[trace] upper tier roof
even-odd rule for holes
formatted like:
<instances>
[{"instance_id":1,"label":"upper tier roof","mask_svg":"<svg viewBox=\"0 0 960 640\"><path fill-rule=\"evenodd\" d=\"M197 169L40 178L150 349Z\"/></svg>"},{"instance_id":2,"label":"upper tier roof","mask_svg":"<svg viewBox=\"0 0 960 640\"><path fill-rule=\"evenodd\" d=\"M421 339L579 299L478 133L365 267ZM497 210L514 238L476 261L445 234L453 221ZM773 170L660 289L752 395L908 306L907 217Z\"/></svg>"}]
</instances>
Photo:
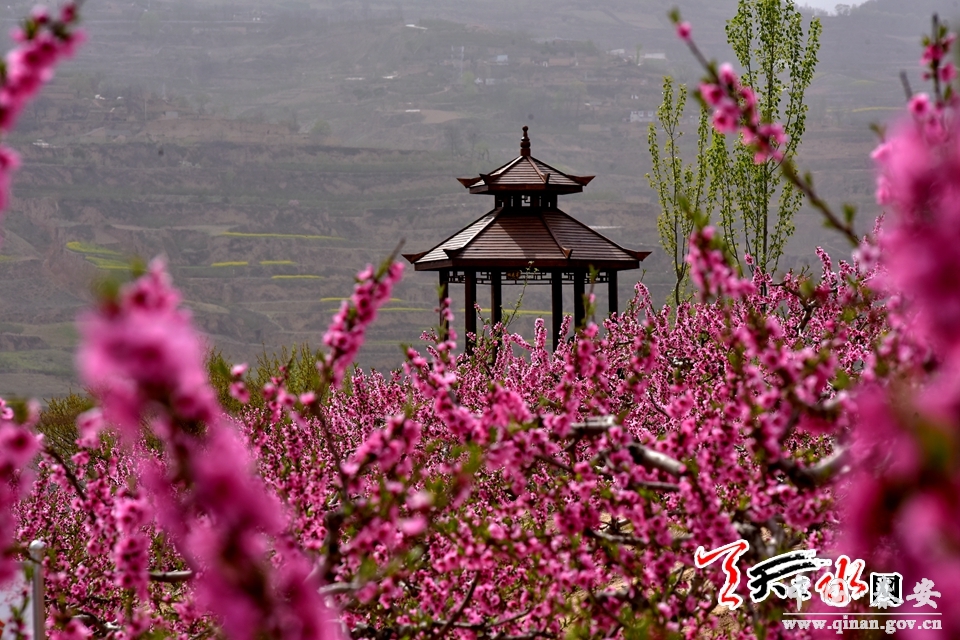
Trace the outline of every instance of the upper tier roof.
<instances>
[{"instance_id":1,"label":"upper tier roof","mask_svg":"<svg viewBox=\"0 0 960 640\"><path fill-rule=\"evenodd\" d=\"M561 194L582 192L584 186L592 180L595 176L578 176L567 174L552 167L530 155L530 140L528 136L528 127L524 125L520 156L487 174L481 174L474 178L458 178L459 182L469 189L471 193L486 194L533 191Z\"/></svg>"}]
</instances>

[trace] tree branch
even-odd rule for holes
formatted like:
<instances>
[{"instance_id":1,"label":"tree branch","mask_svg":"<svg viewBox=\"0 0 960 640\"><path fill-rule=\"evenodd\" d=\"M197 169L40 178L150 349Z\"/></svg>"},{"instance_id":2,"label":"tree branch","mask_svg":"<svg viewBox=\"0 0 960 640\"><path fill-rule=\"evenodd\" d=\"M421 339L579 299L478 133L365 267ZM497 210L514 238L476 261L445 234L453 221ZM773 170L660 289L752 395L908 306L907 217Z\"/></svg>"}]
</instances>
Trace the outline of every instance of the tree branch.
<instances>
[{"instance_id":1,"label":"tree branch","mask_svg":"<svg viewBox=\"0 0 960 640\"><path fill-rule=\"evenodd\" d=\"M787 476L797 487L805 489L815 488L848 471L848 451L846 447L837 446L832 454L820 460L815 464L808 467L801 466L791 458L782 458L769 466L773 468L784 472Z\"/></svg>"},{"instance_id":2,"label":"tree branch","mask_svg":"<svg viewBox=\"0 0 960 640\"><path fill-rule=\"evenodd\" d=\"M194 577L194 572L190 570L179 570L181 571L158 572L149 572L149 579L154 582L173 584L185 582L190 580Z\"/></svg>"},{"instance_id":3,"label":"tree branch","mask_svg":"<svg viewBox=\"0 0 960 640\"><path fill-rule=\"evenodd\" d=\"M634 462L647 467L657 469L675 477L683 475L685 471L685 466L680 462L662 453L661 453L635 442L628 445L627 448Z\"/></svg>"},{"instance_id":4,"label":"tree branch","mask_svg":"<svg viewBox=\"0 0 960 640\"><path fill-rule=\"evenodd\" d=\"M441 640L450 629L458 620L461 616L472 598L476 588L479 576L475 575L468 588L463 600L457 609L440 630L433 638L433 640Z\"/></svg>"}]
</instances>

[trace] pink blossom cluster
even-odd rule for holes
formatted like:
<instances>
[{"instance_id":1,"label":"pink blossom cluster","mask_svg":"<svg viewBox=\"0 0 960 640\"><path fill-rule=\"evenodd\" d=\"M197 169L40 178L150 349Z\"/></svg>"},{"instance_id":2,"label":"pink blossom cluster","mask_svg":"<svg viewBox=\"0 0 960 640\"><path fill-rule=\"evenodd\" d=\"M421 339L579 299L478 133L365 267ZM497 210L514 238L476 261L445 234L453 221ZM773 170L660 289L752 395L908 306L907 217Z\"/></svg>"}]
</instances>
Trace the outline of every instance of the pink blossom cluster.
<instances>
[{"instance_id":1,"label":"pink blossom cluster","mask_svg":"<svg viewBox=\"0 0 960 640\"><path fill-rule=\"evenodd\" d=\"M16 537L22 541L42 539L49 551L43 560L47 593L52 595L47 602L48 628L52 637L61 639L86 637L95 632L100 636L152 628L196 633L202 625L191 627L160 615L179 591L175 586L147 582L148 570L184 569L184 562L169 545L156 545L161 535L155 524L150 506L128 489L137 476L137 460L103 441L89 446L82 445L68 463L45 455L38 464L36 484L30 497L18 506L19 529Z\"/></svg>"},{"instance_id":2,"label":"pink blossom cluster","mask_svg":"<svg viewBox=\"0 0 960 640\"><path fill-rule=\"evenodd\" d=\"M400 262L390 262L385 272L375 272L371 264L356 276L358 283L351 298L343 301L340 309L323 337L323 343L331 349L324 363L324 368L328 370L331 384L337 386L342 379L347 367L352 363L364 339L366 327L375 320L377 311L382 304L389 300L393 285L402 278L403 266Z\"/></svg>"},{"instance_id":3,"label":"pink blossom cluster","mask_svg":"<svg viewBox=\"0 0 960 640\"><path fill-rule=\"evenodd\" d=\"M215 420L220 411L206 377L203 361L205 345L193 329L188 311L181 309L179 292L172 288L163 260L155 260L142 277L122 287L115 297L103 300L99 308L86 313L80 319L81 344L76 358L82 380L100 398L104 418L121 429L128 441L136 441L141 431L141 413L151 404L163 405L168 413L189 421L210 422Z\"/></svg>"},{"instance_id":4,"label":"pink blossom cluster","mask_svg":"<svg viewBox=\"0 0 960 640\"><path fill-rule=\"evenodd\" d=\"M691 265L691 278L704 298L719 297L737 298L754 292L753 283L738 276L729 264L722 252L714 246L716 231L713 227L706 227L697 231L691 236L686 261ZM748 264L752 264L751 256L746 256Z\"/></svg>"},{"instance_id":5,"label":"pink blossom cluster","mask_svg":"<svg viewBox=\"0 0 960 640\"><path fill-rule=\"evenodd\" d=\"M956 593L960 586L960 506L955 498L960 490L960 291L956 281L960 265L955 248L960 240L960 128L956 100L949 90L933 100L922 93L910 99L909 116L896 124L872 155L878 167L877 198L889 215L877 241L884 275L878 284L896 300L895 321L920 344L915 366L893 384L867 386L858 398L859 426L856 453L861 462L859 472L846 489L850 497L845 545L880 566L902 566L905 584L931 579L941 593ZM928 39L923 62L942 82L953 79L952 65L939 66L956 37L941 30ZM944 638L960 635L960 614L955 607L941 612ZM902 346L887 343L882 347L903 360Z\"/></svg>"},{"instance_id":6,"label":"pink blossom cluster","mask_svg":"<svg viewBox=\"0 0 960 640\"><path fill-rule=\"evenodd\" d=\"M52 623L65 638L89 628L105 635L151 629L192 636L219 623L232 636L265 623L274 638L299 634L282 612L318 605L297 588L316 579L295 559L306 553L352 637L394 632L411 636L494 634L558 639L573 627L592 637L605 637L626 626L643 625L655 635L716 633L715 583L691 579L693 551L743 537L751 539L751 563L799 545L822 547L833 538L828 525L836 516L833 488L844 446L833 439L850 427L843 408L849 405L838 380L859 377L858 369L886 328L885 313L861 282L871 275L821 254L823 269L819 284L789 277L779 287L759 274L748 283L727 272L722 293L736 291L735 297L657 310L641 285L625 313L586 329L556 352L548 352L542 320L531 343L508 332L498 345L482 332L473 355L455 357L453 340L435 336L423 354L411 348L406 368L388 375L355 371L348 386L303 399L286 392L282 374L267 389L280 406L240 414L244 447L222 422L212 421L199 437L169 398L180 386L158 373L141 379L162 383L121 394L152 406L115 414L153 416L152 431L167 443L163 451L87 438L72 471L52 459L42 463L36 492L22 507L20 539L50 531L49 597L60 604ZM105 323L143 309L131 291L146 288L150 299L177 300L157 265L98 312ZM277 596L254 604L227 582L230 577ZM150 322L172 325L176 337L182 319L160 304ZM265 584L259 556L272 548L275 582ZM187 583L167 583L150 577L191 568ZM97 429L95 414L81 417L88 434ZM259 478L245 477L244 459L255 463ZM142 541L149 541L146 598ZM743 618L739 637L751 637L753 624ZM776 633L772 607L761 612ZM223 572L228 540L232 574Z\"/></svg>"},{"instance_id":7,"label":"pink blossom cluster","mask_svg":"<svg viewBox=\"0 0 960 640\"><path fill-rule=\"evenodd\" d=\"M79 17L77 5L73 2L69 2L61 7L59 14L55 16L42 7L37 7L13 34L17 46L6 54L4 61L5 71L0 82L0 133L9 132L14 126L18 116L43 85L52 79L55 66L62 60L72 56L83 35L76 27ZM9 198L10 175L19 165L18 154L6 146L0 146L0 216Z\"/></svg>"},{"instance_id":8,"label":"pink blossom cluster","mask_svg":"<svg viewBox=\"0 0 960 640\"><path fill-rule=\"evenodd\" d=\"M730 64L724 62L708 81L701 84L699 92L706 104L713 108L713 126L719 132L725 134L740 132L743 144L753 148L755 152L755 162L759 164L771 159L778 161L783 160L783 153L780 149L788 140L780 123L765 123L761 122L755 93L751 87L743 84ZM677 31L684 40L689 41L689 29L684 37L681 24Z\"/></svg>"},{"instance_id":9,"label":"pink blossom cluster","mask_svg":"<svg viewBox=\"0 0 960 640\"><path fill-rule=\"evenodd\" d=\"M14 540L15 520L11 517L14 507L30 486L30 472L27 465L33 460L40 448L40 438L32 432L31 427L36 418L36 408L31 413L33 414L26 424L18 424L15 418L15 412L4 400L0 398L0 515L0 575L0 584L5 583L17 569L16 559L18 555L16 548L11 546Z\"/></svg>"},{"instance_id":10,"label":"pink blossom cluster","mask_svg":"<svg viewBox=\"0 0 960 640\"><path fill-rule=\"evenodd\" d=\"M120 535L114 546L115 562L117 569L117 586L134 591L138 597L142 599L147 597L150 540L141 529L151 514L148 506L143 499L125 496L116 502L115 515Z\"/></svg>"},{"instance_id":11,"label":"pink blossom cluster","mask_svg":"<svg viewBox=\"0 0 960 640\"><path fill-rule=\"evenodd\" d=\"M833 539L827 524L837 516L831 488L845 449L830 438L851 427L844 412L850 405L837 380L853 377L885 326L884 312L861 282L868 275L843 262L837 272L823 253L824 270L819 285L789 277L777 288L769 281L740 282L732 273L725 276L736 298L657 311L642 288L626 313L606 322L604 336L594 324L554 354L547 351L542 321L532 344L510 333L499 346L482 336L472 357L451 358L452 342L439 339L422 354L411 348L405 372L388 375L355 371L348 391L335 390L311 417L280 421L270 412L245 414L244 421L263 476L288 506L300 547L320 550L328 586L353 637L373 636L388 628L406 635L493 633L555 637L563 634L562 620L598 637L613 633L631 616L641 616L649 628L695 636L714 627L712 586L684 579L698 541L718 546L741 534L752 537L754 561L801 544L820 547ZM842 307L857 310L853 321L839 321ZM652 585L675 585L668 591L651 590Z\"/></svg>"},{"instance_id":12,"label":"pink blossom cluster","mask_svg":"<svg viewBox=\"0 0 960 640\"><path fill-rule=\"evenodd\" d=\"M930 37L924 37L924 51L920 61L921 66L926 68L922 77L926 80L934 79L944 83L948 83L955 79L957 74L955 66L949 59L950 48L956 39L956 34L947 32L945 26L940 26L939 21L935 19L934 24L935 33Z\"/></svg>"},{"instance_id":13,"label":"pink blossom cluster","mask_svg":"<svg viewBox=\"0 0 960 640\"><path fill-rule=\"evenodd\" d=\"M179 308L180 295L171 285L162 261L153 261L146 273L103 300L98 309L81 317L78 363L85 384L98 396L105 420L118 427L126 445L140 450L136 476L151 499L154 518L198 577L193 585L201 607L217 614L230 637L245 638L265 634L280 637L314 638L332 635L323 603L308 575L311 569L301 553L284 546L285 529L279 504L250 473L248 452L223 414L206 378L201 340L193 329L186 311ZM118 520L124 527L114 549L120 584L145 596L146 540L136 528L145 516L141 504L120 502ZM165 444L162 458L141 446L143 423Z\"/></svg>"},{"instance_id":14,"label":"pink blossom cluster","mask_svg":"<svg viewBox=\"0 0 960 640\"><path fill-rule=\"evenodd\" d=\"M890 214L857 249L858 267L878 269L862 282L879 295L890 327L863 356L861 376L864 384L844 403L844 415L852 419L848 458L856 472L836 485L837 496L843 505L840 547L878 570L902 572L905 584L932 581L944 593L955 593L960 586L960 514L955 497L960 489L960 329L960 288L955 277L960 268L955 249L960 238L960 125L956 92L948 85L957 75L947 56L956 38L934 16L934 33L924 40L924 78L933 81L933 95L919 93L909 98L908 117L895 124L872 156L878 167L877 200ZM748 139L756 141L746 106L733 104L737 85L722 66L719 82L704 84L704 99L727 108L717 127L740 128ZM942 638L960 634L960 616L954 607L942 616ZM838 226L825 207L819 206L833 225L852 235L850 227ZM816 197L807 183L805 192Z\"/></svg>"}]
</instances>

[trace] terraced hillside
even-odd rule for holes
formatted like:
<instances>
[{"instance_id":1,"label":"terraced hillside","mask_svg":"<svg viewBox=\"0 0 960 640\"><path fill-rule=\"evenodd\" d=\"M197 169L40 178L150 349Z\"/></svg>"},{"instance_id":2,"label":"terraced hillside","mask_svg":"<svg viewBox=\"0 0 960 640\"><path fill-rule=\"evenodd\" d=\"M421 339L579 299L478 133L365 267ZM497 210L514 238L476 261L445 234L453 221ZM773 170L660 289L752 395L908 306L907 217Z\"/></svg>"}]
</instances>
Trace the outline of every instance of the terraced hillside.
<instances>
[{"instance_id":1,"label":"terraced hillside","mask_svg":"<svg viewBox=\"0 0 960 640\"><path fill-rule=\"evenodd\" d=\"M93 278L123 267L128 257L164 255L199 324L215 344L233 359L251 359L259 352L308 341L316 345L342 297L350 292L353 276L365 263L380 261L403 238L408 249L425 248L486 211L491 204L482 197L468 197L453 177L477 172L478 168L437 153L364 150L304 144L268 145L207 142L195 145L157 144L132 142L118 145L87 145L70 149L29 147L6 225L6 239L0 264L0 332L0 389L5 393L41 388L44 393L61 392L71 379L72 320L90 297L87 293ZM365 366L388 367L401 362L399 342L412 342L435 321L435 275L410 273L382 315L360 360ZM620 242L652 244L654 212L649 205L582 198L566 207L587 223L616 229ZM529 330L536 310L548 308L544 290L530 287L517 326Z\"/></svg>"}]
</instances>

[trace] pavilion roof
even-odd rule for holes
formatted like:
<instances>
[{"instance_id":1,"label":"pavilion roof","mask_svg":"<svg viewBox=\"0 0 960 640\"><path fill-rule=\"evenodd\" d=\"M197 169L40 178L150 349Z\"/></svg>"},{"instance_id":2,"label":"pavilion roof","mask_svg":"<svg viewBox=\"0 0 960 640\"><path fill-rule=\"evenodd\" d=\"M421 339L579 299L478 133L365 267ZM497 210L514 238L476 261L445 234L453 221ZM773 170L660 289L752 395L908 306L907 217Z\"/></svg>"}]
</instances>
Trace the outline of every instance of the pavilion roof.
<instances>
[{"instance_id":1,"label":"pavilion roof","mask_svg":"<svg viewBox=\"0 0 960 640\"><path fill-rule=\"evenodd\" d=\"M535 158L530 155L530 140L527 132L529 127L524 126L519 156L488 174L481 173L478 177L457 179L472 193L482 194L535 191L563 194L580 192L595 176L578 176L565 173Z\"/></svg>"},{"instance_id":2,"label":"pavilion roof","mask_svg":"<svg viewBox=\"0 0 960 640\"><path fill-rule=\"evenodd\" d=\"M560 210L517 207L500 207L488 213L429 250L415 254L404 254L405 258L414 265L416 270L436 270L456 268L509 268L584 269L591 267L608 270L625 270L639 268L639 262L649 255L649 251L635 251L624 248Z\"/></svg>"}]
</instances>

